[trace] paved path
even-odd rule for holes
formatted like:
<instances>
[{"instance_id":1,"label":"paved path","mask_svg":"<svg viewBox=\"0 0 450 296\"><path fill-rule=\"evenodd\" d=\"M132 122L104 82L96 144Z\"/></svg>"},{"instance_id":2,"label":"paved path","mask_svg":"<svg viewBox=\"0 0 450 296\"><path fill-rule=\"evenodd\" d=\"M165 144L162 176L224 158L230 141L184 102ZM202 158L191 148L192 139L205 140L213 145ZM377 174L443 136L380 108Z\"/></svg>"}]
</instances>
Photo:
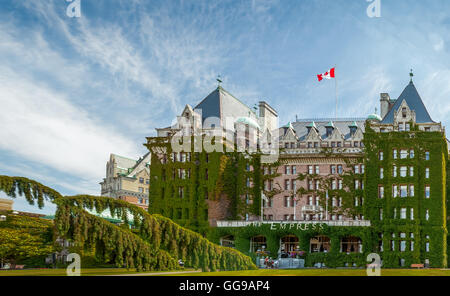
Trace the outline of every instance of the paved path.
<instances>
[{"instance_id":1,"label":"paved path","mask_svg":"<svg viewBox=\"0 0 450 296\"><path fill-rule=\"evenodd\" d=\"M197 273L201 272L201 270L197 270L195 271L189 271L171 272L163 272L145 273L128 274L110 275L113 276L147 276L162 275L179 274L193 273Z\"/></svg>"}]
</instances>

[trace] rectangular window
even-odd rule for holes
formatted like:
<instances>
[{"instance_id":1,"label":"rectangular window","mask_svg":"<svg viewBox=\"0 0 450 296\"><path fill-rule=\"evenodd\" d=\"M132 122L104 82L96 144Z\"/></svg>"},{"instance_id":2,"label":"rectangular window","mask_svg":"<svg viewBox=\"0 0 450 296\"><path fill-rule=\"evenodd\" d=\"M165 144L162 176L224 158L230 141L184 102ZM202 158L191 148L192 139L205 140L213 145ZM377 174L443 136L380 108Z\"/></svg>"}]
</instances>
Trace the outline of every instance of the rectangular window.
<instances>
[{"instance_id":1,"label":"rectangular window","mask_svg":"<svg viewBox=\"0 0 450 296\"><path fill-rule=\"evenodd\" d=\"M428 199L430 198L430 187L431 186L427 185L425 187L425 198Z\"/></svg>"},{"instance_id":2,"label":"rectangular window","mask_svg":"<svg viewBox=\"0 0 450 296\"><path fill-rule=\"evenodd\" d=\"M320 168L317 164L315 167L315 174L318 174L316 175L320 174Z\"/></svg>"},{"instance_id":3,"label":"rectangular window","mask_svg":"<svg viewBox=\"0 0 450 296\"><path fill-rule=\"evenodd\" d=\"M139 188L139 192L142 193L144 192L144 188L140 187Z\"/></svg>"},{"instance_id":4,"label":"rectangular window","mask_svg":"<svg viewBox=\"0 0 450 296\"><path fill-rule=\"evenodd\" d=\"M296 166L292 166L292 173L293 175L297 174L297 170L296 172L297 167Z\"/></svg>"},{"instance_id":5,"label":"rectangular window","mask_svg":"<svg viewBox=\"0 0 450 296\"><path fill-rule=\"evenodd\" d=\"M314 197L310 196L308 198L308 205L312 206L313 204L313 198Z\"/></svg>"},{"instance_id":6,"label":"rectangular window","mask_svg":"<svg viewBox=\"0 0 450 296\"><path fill-rule=\"evenodd\" d=\"M430 160L430 153L431 152L427 151L425 153L425 160L428 160L426 161Z\"/></svg>"},{"instance_id":7,"label":"rectangular window","mask_svg":"<svg viewBox=\"0 0 450 296\"><path fill-rule=\"evenodd\" d=\"M412 160L415 156L415 152L412 148L410 151L410 157Z\"/></svg>"},{"instance_id":8,"label":"rectangular window","mask_svg":"<svg viewBox=\"0 0 450 296\"><path fill-rule=\"evenodd\" d=\"M383 209L379 209L379 219L382 220L383 220Z\"/></svg>"},{"instance_id":9,"label":"rectangular window","mask_svg":"<svg viewBox=\"0 0 450 296\"><path fill-rule=\"evenodd\" d=\"M402 166L401 168L400 166L400 177L406 177L407 175L407 168L406 166Z\"/></svg>"},{"instance_id":10,"label":"rectangular window","mask_svg":"<svg viewBox=\"0 0 450 296\"><path fill-rule=\"evenodd\" d=\"M405 252L406 250L406 241L400 241L400 250L401 252Z\"/></svg>"},{"instance_id":11,"label":"rectangular window","mask_svg":"<svg viewBox=\"0 0 450 296\"><path fill-rule=\"evenodd\" d=\"M383 179L384 177L384 169L382 168L380 168L380 179Z\"/></svg>"},{"instance_id":12,"label":"rectangular window","mask_svg":"<svg viewBox=\"0 0 450 296\"><path fill-rule=\"evenodd\" d=\"M410 211L410 219L413 220L414 220L414 208L411 208Z\"/></svg>"},{"instance_id":13,"label":"rectangular window","mask_svg":"<svg viewBox=\"0 0 450 296\"><path fill-rule=\"evenodd\" d=\"M290 188L290 180L285 180L285 190L289 190Z\"/></svg>"},{"instance_id":14,"label":"rectangular window","mask_svg":"<svg viewBox=\"0 0 450 296\"><path fill-rule=\"evenodd\" d=\"M384 198L384 188L383 186L379 186L378 194L379 192L378 197L381 198L379 199Z\"/></svg>"},{"instance_id":15,"label":"rectangular window","mask_svg":"<svg viewBox=\"0 0 450 296\"><path fill-rule=\"evenodd\" d=\"M359 180L355 180L355 189L358 190L360 189L360 184Z\"/></svg>"},{"instance_id":16,"label":"rectangular window","mask_svg":"<svg viewBox=\"0 0 450 296\"><path fill-rule=\"evenodd\" d=\"M139 183L144 184L144 178L140 177L139 179Z\"/></svg>"},{"instance_id":17,"label":"rectangular window","mask_svg":"<svg viewBox=\"0 0 450 296\"><path fill-rule=\"evenodd\" d=\"M426 168L425 174L425 178L428 179L430 178L430 169L428 168Z\"/></svg>"},{"instance_id":18,"label":"rectangular window","mask_svg":"<svg viewBox=\"0 0 450 296\"><path fill-rule=\"evenodd\" d=\"M359 166L360 165L355 165L354 168L354 172L355 174L359 174L360 173Z\"/></svg>"},{"instance_id":19,"label":"rectangular window","mask_svg":"<svg viewBox=\"0 0 450 296\"><path fill-rule=\"evenodd\" d=\"M179 198L183 198L184 196L184 188L183 187L179 187Z\"/></svg>"},{"instance_id":20,"label":"rectangular window","mask_svg":"<svg viewBox=\"0 0 450 296\"><path fill-rule=\"evenodd\" d=\"M407 209L405 208L401 208L400 213L400 219L406 219L407 211Z\"/></svg>"},{"instance_id":21,"label":"rectangular window","mask_svg":"<svg viewBox=\"0 0 450 296\"><path fill-rule=\"evenodd\" d=\"M408 151L406 150L401 150L400 153L400 159L406 159L408 156Z\"/></svg>"},{"instance_id":22,"label":"rectangular window","mask_svg":"<svg viewBox=\"0 0 450 296\"><path fill-rule=\"evenodd\" d=\"M308 168L308 174L312 175L313 173L313 166L309 165Z\"/></svg>"},{"instance_id":23,"label":"rectangular window","mask_svg":"<svg viewBox=\"0 0 450 296\"><path fill-rule=\"evenodd\" d=\"M379 160L382 161L384 160L384 155L383 151L380 151L379 154Z\"/></svg>"},{"instance_id":24,"label":"rectangular window","mask_svg":"<svg viewBox=\"0 0 450 296\"><path fill-rule=\"evenodd\" d=\"M425 214L426 221L428 221L430 216L429 211L427 208L426 212L426 216Z\"/></svg>"},{"instance_id":25,"label":"rectangular window","mask_svg":"<svg viewBox=\"0 0 450 296\"><path fill-rule=\"evenodd\" d=\"M393 198L399 197L398 196L398 187L397 185L393 185L393 189L392 192Z\"/></svg>"},{"instance_id":26,"label":"rectangular window","mask_svg":"<svg viewBox=\"0 0 450 296\"><path fill-rule=\"evenodd\" d=\"M408 196L408 186L404 185L401 185L400 188L400 197L404 198Z\"/></svg>"},{"instance_id":27,"label":"rectangular window","mask_svg":"<svg viewBox=\"0 0 450 296\"><path fill-rule=\"evenodd\" d=\"M365 172L365 165L361 165L361 174L364 174Z\"/></svg>"},{"instance_id":28,"label":"rectangular window","mask_svg":"<svg viewBox=\"0 0 450 296\"><path fill-rule=\"evenodd\" d=\"M286 175L290 175L291 173L291 167L289 166L285 166L285 173Z\"/></svg>"},{"instance_id":29,"label":"rectangular window","mask_svg":"<svg viewBox=\"0 0 450 296\"><path fill-rule=\"evenodd\" d=\"M291 191L292 189L295 193L296 189L296 181L297 180L293 179L291 181Z\"/></svg>"},{"instance_id":30,"label":"rectangular window","mask_svg":"<svg viewBox=\"0 0 450 296\"><path fill-rule=\"evenodd\" d=\"M331 185L332 188L330 189L335 190L337 189L337 183L335 179L333 179Z\"/></svg>"},{"instance_id":31,"label":"rectangular window","mask_svg":"<svg viewBox=\"0 0 450 296\"><path fill-rule=\"evenodd\" d=\"M409 188L409 195L410 197L414 197L415 195L414 185L410 185Z\"/></svg>"},{"instance_id":32,"label":"rectangular window","mask_svg":"<svg viewBox=\"0 0 450 296\"><path fill-rule=\"evenodd\" d=\"M338 189L341 190L343 189L343 180L339 179L341 180L338 180Z\"/></svg>"},{"instance_id":33,"label":"rectangular window","mask_svg":"<svg viewBox=\"0 0 450 296\"><path fill-rule=\"evenodd\" d=\"M409 169L409 173L410 177L413 177L414 175L414 167L410 167Z\"/></svg>"},{"instance_id":34,"label":"rectangular window","mask_svg":"<svg viewBox=\"0 0 450 296\"><path fill-rule=\"evenodd\" d=\"M397 177L397 167L395 166L393 166L393 176L394 178Z\"/></svg>"},{"instance_id":35,"label":"rectangular window","mask_svg":"<svg viewBox=\"0 0 450 296\"><path fill-rule=\"evenodd\" d=\"M343 166L342 165L338 165L337 169L338 167L338 174L341 174L339 175L343 174Z\"/></svg>"},{"instance_id":36,"label":"rectangular window","mask_svg":"<svg viewBox=\"0 0 450 296\"><path fill-rule=\"evenodd\" d=\"M336 174L336 165L331 165L330 168L330 173L332 174Z\"/></svg>"},{"instance_id":37,"label":"rectangular window","mask_svg":"<svg viewBox=\"0 0 450 296\"><path fill-rule=\"evenodd\" d=\"M395 148L393 151L393 158L396 159L397 159L397 151Z\"/></svg>"}]
</instances>

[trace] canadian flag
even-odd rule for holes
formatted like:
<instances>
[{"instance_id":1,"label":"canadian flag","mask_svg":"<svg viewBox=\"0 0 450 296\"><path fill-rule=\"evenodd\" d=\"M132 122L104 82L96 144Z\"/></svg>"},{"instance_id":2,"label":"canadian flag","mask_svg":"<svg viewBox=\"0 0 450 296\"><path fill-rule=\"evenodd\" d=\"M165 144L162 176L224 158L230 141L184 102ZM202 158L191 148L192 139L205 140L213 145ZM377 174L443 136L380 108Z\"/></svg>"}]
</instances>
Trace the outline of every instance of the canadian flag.
<instances>
[{"instance_id":1,"label":"canadian flag","mask_svg":"<svg viewBox=\"0 0 450 296\"><path fill-rule=\"evenodd\" d=\"M335 78L335 68L331 68L330 70L322 74L319 74L317 75L318 79L319 82L323 80L324 79L328 79Z\"/></svg>"}]
</instances>

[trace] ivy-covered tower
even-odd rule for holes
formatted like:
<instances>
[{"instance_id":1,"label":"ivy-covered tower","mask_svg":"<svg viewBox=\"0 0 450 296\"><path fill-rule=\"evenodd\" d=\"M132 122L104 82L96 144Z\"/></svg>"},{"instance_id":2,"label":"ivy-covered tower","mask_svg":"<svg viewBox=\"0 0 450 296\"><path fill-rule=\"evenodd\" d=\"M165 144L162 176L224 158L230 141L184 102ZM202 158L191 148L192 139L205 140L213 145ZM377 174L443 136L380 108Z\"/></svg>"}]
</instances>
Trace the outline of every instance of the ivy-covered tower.
<instances>
[{"instance_id":1,"label":"ivy-covered tower","mask_svg":"<svg viewBox=\"0 0 450 296\"><path fill-rule=\"evenodd\" d=\"M444 129L441 124L432 120L414 84L412 79L397 100L391 100L388 94L382 94L381 101L383 119L369 118L364 136L366 173L365 208L365 217L371 221L374 250L381 255L384 267L409 267L413 264L424 263L432 267L447 267L447 206L446 201L448 148Z\"/></svg>"}]
</instances>

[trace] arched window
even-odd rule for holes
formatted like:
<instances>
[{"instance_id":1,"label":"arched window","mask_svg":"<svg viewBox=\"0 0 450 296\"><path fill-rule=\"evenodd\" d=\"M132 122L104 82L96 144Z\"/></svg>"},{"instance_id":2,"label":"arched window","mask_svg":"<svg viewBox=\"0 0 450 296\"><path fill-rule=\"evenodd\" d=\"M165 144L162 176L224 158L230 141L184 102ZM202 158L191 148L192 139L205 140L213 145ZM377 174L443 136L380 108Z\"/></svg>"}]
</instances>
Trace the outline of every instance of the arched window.
<instances>
[{"instance_id":1,"label":"arched window","mask_svg":"<svg viewBox=\"0 0 450 296\"><path fill-rule=\"evenodd\" d=\"M235 247L235 240L233 235L228 235L221 238L220 241L221 246L233 248Z\"/></svg>"},{"instance_id":2,"label":"arched window","mask_svg":"<svg viewBox=\"0 0 450 296\"><path fill-rule=\"evenodd\" d=\"M359 237L349 236L348 236L341 239L341 252L346 253L362 253L362 241Z\"/></svg>"},{"instance_id":3,"label":"arched window","mask_svg":"<svg viewBox=\"0 0 450 296\"><path fill-rule=\"evenodd\" d=\"M326 236L317 236L310 239L310 252L313 253L318 252L322 253L326 253L330 251L331 247L330 240L330 238Z\"/></svg>"},{"instance_id":4,"label":"arched window","mask_svg":"<svg viewBox=\"0 0 450 296\"><path fill-rule=\"evenodd\" d=\"M289 235L282 238L281 239L281 252L284 253L288 253L293 252L298 250L299 244L299 240L297 236L293 235Z\"/></svg>"},{"instance_id":5,"label":"arched window","mask_svg":"<svg viewBox=\"0 0 450 296\"><path fill-rule=\"evenodd\" d=\"M256 253L259 249L261 251L265 249L267 245L266 242L266 237L264 236L254 236L256 237L252 237L250 241L250 252Z\"/></svg>"}]
</instances>

